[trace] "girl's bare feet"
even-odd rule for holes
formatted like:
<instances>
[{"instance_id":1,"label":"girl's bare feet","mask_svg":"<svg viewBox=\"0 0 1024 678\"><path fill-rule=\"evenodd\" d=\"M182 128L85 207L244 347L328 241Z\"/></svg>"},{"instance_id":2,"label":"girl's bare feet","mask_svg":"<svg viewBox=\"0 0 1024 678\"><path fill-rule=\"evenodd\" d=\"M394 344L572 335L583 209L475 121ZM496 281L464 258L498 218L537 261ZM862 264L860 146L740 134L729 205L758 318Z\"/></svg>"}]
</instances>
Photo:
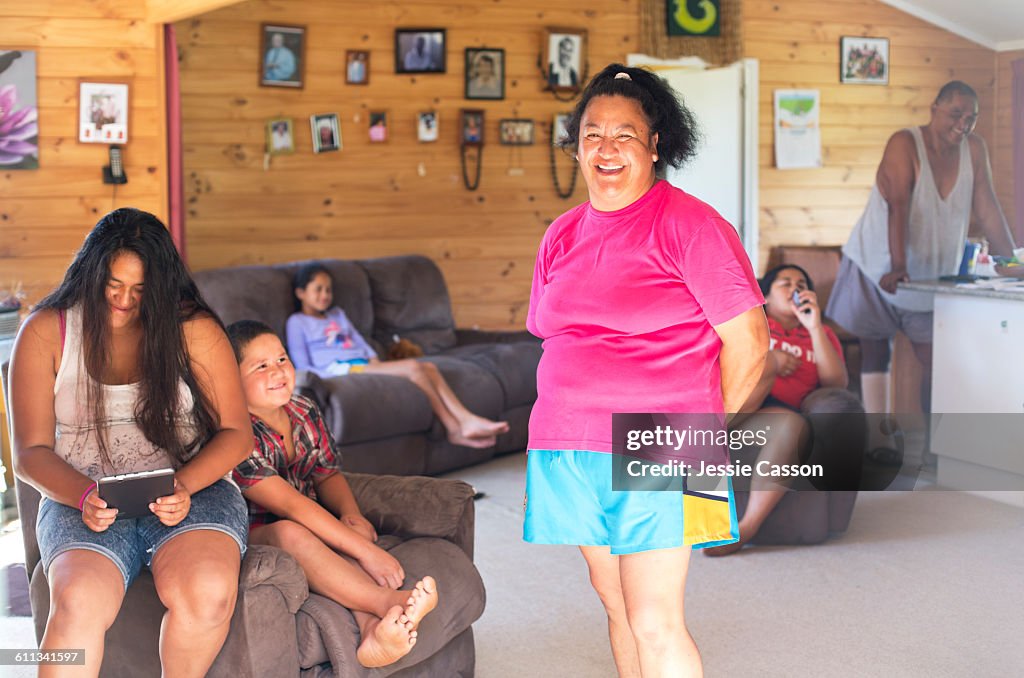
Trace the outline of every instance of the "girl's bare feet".
<instances>
[{"instance_id":1,"label":"girl's bare feet","mask_svg":"<svg viewBox=\"0 0 1024 678\"><path fill-rule=\"evenodd\" d=\"M410 652L416 641L417 633L415 626L400 606L394 606L388 610L384 617L367 625L363 639L357 651L357 658L364 667L371 668L386 666L393 663Z\"/></svg>"},{"instance_id":2,"label":"girl's bare feet","mask_svg":"<svg viewBox=\"0 0 1024 678\"><path fill-rule=\"evenodd\" d=\"M417 628L421 620L436 607L438 600L438 594L436 582L431 576L426 576L421 580L417 582L406 603L405 615L413 624L413 629Z\"/></svg>"},{"instance_id":3,"label":"girl's bare feet","mask_svg":"<svg viewBox=\"0 0 1024 678\"><path fill-rule=\"evenodd\" d=\"M449 431L448 440L454 444L477 448L483 448L493 446L496 441L496 436L509 431L509 424L504 421L493 421L476 415L472 415L459 422L459 430Z\"/></svg>"}]
</instances>

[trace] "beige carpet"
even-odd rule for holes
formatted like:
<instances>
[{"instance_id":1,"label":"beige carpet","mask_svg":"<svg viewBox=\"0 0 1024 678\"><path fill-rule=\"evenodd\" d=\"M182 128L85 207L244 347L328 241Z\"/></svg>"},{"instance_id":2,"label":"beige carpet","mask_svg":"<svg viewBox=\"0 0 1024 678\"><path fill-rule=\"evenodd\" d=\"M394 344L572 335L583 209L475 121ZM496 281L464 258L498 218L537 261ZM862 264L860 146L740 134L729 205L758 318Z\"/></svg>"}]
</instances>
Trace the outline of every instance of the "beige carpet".
<instances>
[{"instance_id":1,"label":"beige carpet","mask_svg":"<svg viewBox=\"0 0 1024 678\"><path fill-rule=\"evenodd\" d=\"M703 654L706 676L818 677L907 676L931 677L1024 676L1024 510L958 492L861 493L848 532L841 538L816 547L754 548L721 560L693 554L686 601L687 622ZM449 475L468 481L487 495L477 502L476 560L488 589L488 607L476 626L478 678L614 677L601 604L590 588L581 556L574 547L532 546L521 541L524 455L514 454Z\"/></svg>"}]
</instances>

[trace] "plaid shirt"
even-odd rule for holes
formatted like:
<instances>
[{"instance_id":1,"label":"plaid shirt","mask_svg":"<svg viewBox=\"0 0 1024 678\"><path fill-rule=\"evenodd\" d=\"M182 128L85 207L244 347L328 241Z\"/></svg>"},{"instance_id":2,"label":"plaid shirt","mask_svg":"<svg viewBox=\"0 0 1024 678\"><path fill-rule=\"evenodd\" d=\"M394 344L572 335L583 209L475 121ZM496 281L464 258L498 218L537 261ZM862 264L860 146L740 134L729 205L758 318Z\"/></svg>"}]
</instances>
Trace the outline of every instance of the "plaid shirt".
<instances>
[{"instance_id":1,"label":"plaid shirt","mask_svg":"<svg viewBox=\"0 0 1024 678\"><path fill-rule=\"evenodd\" d=\"M305 496L317 501L316 482L340 471L341 457L336 453L333 438L327 429L320 411L312 401L300 395L294 395L284 407L291 424L295 453L295 458L288 462L283 436L269 426L257 416L250 414L254 438L254 447L250 457L237 466L231 474L243 493L263 479L274 476L280 476ZM262 525L274 522L279 517L247 498L250 526Z\"/></svg>"}]
</instances>

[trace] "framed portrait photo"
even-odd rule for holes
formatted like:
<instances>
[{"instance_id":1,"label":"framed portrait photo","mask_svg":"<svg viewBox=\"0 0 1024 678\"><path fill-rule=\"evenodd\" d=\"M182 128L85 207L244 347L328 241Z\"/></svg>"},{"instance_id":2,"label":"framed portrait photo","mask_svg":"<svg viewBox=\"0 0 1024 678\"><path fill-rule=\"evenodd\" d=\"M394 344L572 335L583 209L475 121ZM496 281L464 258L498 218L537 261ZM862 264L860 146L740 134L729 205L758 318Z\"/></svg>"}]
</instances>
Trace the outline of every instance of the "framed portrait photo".
<instances>
[{"instance_id":1,"label":"framed portrait photo","mask_svg":"<svg viewBox=\"0 0 1024 678\"><path fill-rule=\"evenodd\" d=\"M532 145L534 142L534 121L531 119L501 119L499 122L499 140L502 145L521 146Z\"/></svg>"},{"instance_id":2,"label":"framed portrait photo","mask_svg":"<svg viewBox=\"0 0 1024 678\"><path fill-rule=\"evenodd\" d=\"M438 129L439 125L439 119L437 111L422 111L417 114L417 137L419 142L424 143L436 142L439 137Z\"/></svg>"},{"instance_id":3,"label":"framed portrait photo","mask_svg":"<svg viewBox=\"0 0 1024 678\"><path fill-rule=\"evenodd\" d=\"M367 85L369 81L370 52L361 50L348 50L346 53L346 83L353 85Z\"/></svg>"},{"instance_id":4,"label":"framed portrait photo","mask_svg":"<svg viewBox=\"0 0 1024 678\"><path fill-rule=\"evenodd\" d=\"M381 143L387 141L388 134L387 119L387 113L382 111L369 112L369 141L375 143Z\"/></svg>"},{"instance_id":5,"label":"framed portrait photo","mask_svg":"<svg viewBox=\"0 0 1024 678\"><path fill-rule=\"evenodd\" d=\"M482 146L484 139L484 111L479 109L462 109L461 114L461 136L460 141L462 146Z\"/></svg>"},{"instance_id":6,"label":"framed portrait photo","mask_svg":"<svg viewBox=\"0 0 1024 678\"><path fill-rule=\"evenodd\" d=\"M551 137L552 145L559 146L563 140L568 136L567 128L568 122L571 117L571 113L556 113L553 118L551 129Z\"/></svg>"},{"instance_id":7,"label":"framed portrait photo","mask_svg":"<svg viewBox=\"0 0 1024 678\"><path fill-rule=\"evenodd\" d=\"M340 150L342 146L341 134L338 115L334 113L327 114L315 114L310 117L310 121L314 153L320 153Z\"/></svg>"},{"instance_id":8,"label":"framed portrait photo","mask_svg":"<svg viewBox=\"0 0 1024 678\"><path fill-rule=\"evenodd\" d=\"M280 155L293 153L295 149L293 121L289 118L276 118L268 121L266 125L267 151L270 155Z\"/></svg>"},{"instance_id":9,"label":"framed portrait photo","mask_svg":"<svg viewBox=\"0 0 1024 678\"><path fill-rule=\"evenodd\" d=\"M505 98L505 49L477 48L466 48L465 53L465 99L500 100Z\"/></svg>"},{"instance_id":10,"label":"framed portrait photo","mask_svg":"<svg viewBox=\"0 0 1024 678\"><path fill-rule=\"evenodd\" d=\"M259 73L260 86L294 88L300 90L303 86L303 75L305 63L305 27L270 24L261 24L261 43Z\"/></svg>"},{"instance_id":11,"label":"framed portrait photo","mask_svg":"<svg viewBox=\"0 0 1024 678\"><path fill-rule=\"evenodd\" d=\"M395 29L395 72L400 74L405 73L446 73L446 30L439 28L423 28L419 29Z\"/></svg>"},{"instance_id":12,"label":"framed portrait photo","mask_svg":"<svg viewBox=\"0 0 1024 678\"><path fill-rule=\"evenodd\" d=\"M123 144L128 142L129 85L125 83L107 82L92 82L80 81L79 86L79 141L85 143Z\"/></svg>"},{"instance_id":13,"label":"framed portrait photo","mask_svg":"<svg viewBox=\"0 0 1024 678\"><path fill-rule=\"evenodd\" d=\"M542 61L546 76L544 89L552 91L577 91L581 89L583 80L586 76L585 69L586 40L587 36L586 30L558 28L546 28L542 43L544 51Z\"/></svg>"},{"instance_id":14,"label":"framed portrait photo","mask_svg":"<svg viewBox=\"0 0 1024 678\"><path fill-rule=\"evenodd\" d=\"M840 78L842 83L887 85L889 81L889 39L885 38L860 37L854 36L842 36L841 41Z\"/></svg>"}]
</instances>

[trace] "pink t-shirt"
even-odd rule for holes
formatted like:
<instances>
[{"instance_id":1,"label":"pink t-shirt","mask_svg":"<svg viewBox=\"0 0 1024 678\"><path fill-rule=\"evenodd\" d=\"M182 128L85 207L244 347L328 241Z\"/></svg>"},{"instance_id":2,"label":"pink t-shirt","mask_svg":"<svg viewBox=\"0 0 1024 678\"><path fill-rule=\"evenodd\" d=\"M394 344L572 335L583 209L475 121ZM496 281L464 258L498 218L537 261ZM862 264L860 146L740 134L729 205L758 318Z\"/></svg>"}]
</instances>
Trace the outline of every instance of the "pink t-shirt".
<instances>
[{"instance_id":1,"label":"pink t-shirt","mask_svg":"<svg viewBox=\"0 0 1024 678\"><path fill-rule=\"evenodd\" d=\"M543 339L544 352L537 371L538 396L530 418L529 449L612 451L612 413L671 412L712 413L723 411L718 355L722 344L713 328L764 302L751 266L734 228L705 203L660 180L643 197L622 210L601 213L586 202L559 217L546 232L537 257L527 323L530 332Z\"/></svg>"}]
</instances>

